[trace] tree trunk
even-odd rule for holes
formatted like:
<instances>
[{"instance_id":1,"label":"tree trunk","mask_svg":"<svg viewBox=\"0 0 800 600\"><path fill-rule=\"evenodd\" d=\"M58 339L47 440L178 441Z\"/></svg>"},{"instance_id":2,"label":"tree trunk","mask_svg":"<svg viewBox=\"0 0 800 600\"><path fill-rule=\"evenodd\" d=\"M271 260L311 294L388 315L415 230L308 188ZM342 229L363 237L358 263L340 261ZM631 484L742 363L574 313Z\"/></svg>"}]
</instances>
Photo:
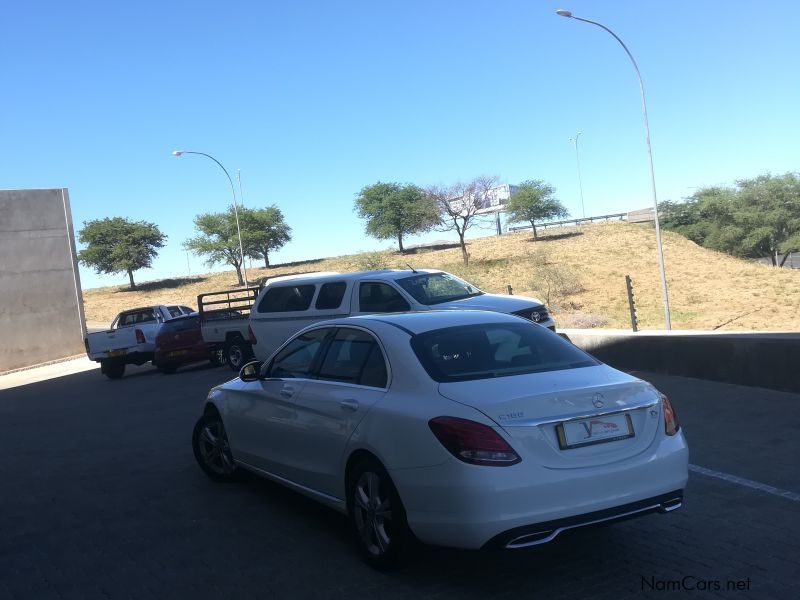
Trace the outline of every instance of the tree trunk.
<instances>
[{"instance_id":1,"label":"tree trunk","mask_svg":"<svg viewBox=\"0 0 800 600\"><path fill-rule=\"evenodd\" d=\"M130 285L130 290L135 290L137 289L134 281L132 269L128 269L127 271L128 273Z\"/></svg>"},{"instance_id":2,"label":"tree trunk","mask_svg":"<svg viewBox=\"0 0 800 600\"><path fill-rule=\"evenodd\" d=\"M461 248L463 261L465 266L468 266L469 262L469 256L464 239L464 233L459 233L460 244Z\"/></svg>"},{"instance_id":3,"label":"tree trunk","mask_svg":"<svg viewBox=\"0 0 800 600\"><path fill-rule=\"evenodd\" d=\"M402 254L404 251L403 242L402 233L398 233L397 240L398 238L399 250Z\"/></svg>"},{"instance_id":4,"label":"tree trunk","mask_svg":"<svg viewBox=\"0 0 800 600\"><path fill-rule=\"evenodd\" d=\"M773 251L771 255L772 266L775 267L777 267L777 251Z\"/></svg>"},{"instance_id":5,"label":"tree trunk","mask_svg":"<svg viewBox=\"0 0 800 600\"><path fill-rule=\"evenodd\" d=\"M238 285L242 286L244 283L241 266L240 264L234 264L235 267L238 281Z\"/></svg>"},{"instance_id":6,"label":"tree trunk","mask_svg":"<svg viewBox=\"0 0 800 600\"><path fill-rule=\"evenodd\" d=\"M792 253L791 252L787 252L784 256L779 265L781 268L785 264L786 260L790 257Z\"/></svg>"},{"instance_id":7,"label":"tree trunk","mask_svg":"<svg viewBox=\"0 0 800 600\"><path fill-rule=\"evenodd\" d=\"M270 266L269 261L268 252L265 248L263 255L264 255L265 268L269 268Z\"/></svg>"},{"instance_id":8,"label":"tree trunk","mask_svg":"<svg viewBox=\"0 0 800 600\"><path fill-rule=\"evenodd\" d=\"M538 239L537 236L537 232L535 222L531 221L531 223L533 231L534 236L534 240Z\"/></svg>"}]
</instances>

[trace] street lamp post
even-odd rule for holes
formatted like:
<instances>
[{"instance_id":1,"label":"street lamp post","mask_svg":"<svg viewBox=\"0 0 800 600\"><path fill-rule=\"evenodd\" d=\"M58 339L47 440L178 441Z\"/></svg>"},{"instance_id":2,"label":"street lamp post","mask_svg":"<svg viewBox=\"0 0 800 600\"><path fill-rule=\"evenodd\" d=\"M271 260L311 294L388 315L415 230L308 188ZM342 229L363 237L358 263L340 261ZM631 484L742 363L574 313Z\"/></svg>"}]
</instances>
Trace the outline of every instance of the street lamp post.
<instances>
[{"instance_id":1,"label":"street lamp post","mask_svg":"<svg viewBox=\"0 0 800 600\"><path fill-rule=\"evenodd\" d=\"M583 192L578 149L578 139L582 132L578 131L574 138L570 137L569 141L573 143L575 148L577 171L579 186L582 209L582 214L584 219L586 218L585 213L584 197Z\"/></svg>"},{"instance_id":2,"label":"street lamp post","mask_svg":"<svg viewBox=\"0 0 800 600\"><path fill-rule=\"evenodd\" d=\"M671 330L671 324L668 294L664 262L658 210L656 187L650 137L649 124L643 83L637 63L625 44L612 30L598 22L575 16L569 10L559 9L556 14L563 17L576 19L599 27L603 29L616 39L625 51L634 67L639 83L642 103L644 122L646 133L646 143L649 160L654 210L655 227L660 273L666 330Z\"/></svg>"},{"instance_id":3,"label":"street lamp post","mask_svg":"<svg viewBox=\"0 0 800 600\"><path fill-rule=\"evenodd\" d=\"M228 172L222 164L217 159L210 155L202 152L190 151L176 150L171 153L178 158L184 154L192 154L204 156L215 162L223 171L228 179L232 191L233 201L238 238L240 250L240 255L245 287L248 287L248 283L246 269L244 254L239 221L237 204L235 190L233 182Z\"/></svg>"}]
</instances>

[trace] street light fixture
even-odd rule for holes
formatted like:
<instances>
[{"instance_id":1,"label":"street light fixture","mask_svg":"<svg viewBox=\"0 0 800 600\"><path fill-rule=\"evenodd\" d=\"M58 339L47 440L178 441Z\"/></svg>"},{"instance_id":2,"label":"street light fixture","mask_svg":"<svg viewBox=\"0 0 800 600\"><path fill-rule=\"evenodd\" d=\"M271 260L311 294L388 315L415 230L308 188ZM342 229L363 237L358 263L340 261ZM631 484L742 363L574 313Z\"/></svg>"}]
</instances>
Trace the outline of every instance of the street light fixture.
<instances>
[{"instance_id":1,"label":"street light fixture","mask_svg":"<svg viewBox=\"0 0 800 600\"><path fill-rule=\"evenodd\" d=\"M622 46L632 63L639 82L646 133L646 142L650 168L656 237L659 263L665 321L666 330L671 330L670 311L664 261L659 219L656 187L652 154L648 116L643 83L638 66L633 56L624 43L612 30L598 22L575 16L569 10L559 9L556 14L563 17L570 18L597 26L609 33Z\"/></svg>"},{"instance_id":2,"label":"street light fixture","mask_svg":"<svg viewBox=\"0 0 800 600\"><path fill-rule=\"evenodd\" d=\"M233 197L233 204L237 229L238 241L239 241L241 262L243 273L245 287L248 287L247 275L240 228L235 190L233 182L228 172L222 164L217 159L210 155L202 152L178 150L172 152L173 156L178 157L182 156L184 154L192 154L204 156L212 160L222 169L229 181Z\"/></svg>"},{"instance_id":3,"label":"street light fixture","mask_svg":"<svg viewBox=\"0 0 800 600\"><path fill-rule=\"evenodd\" d=\"M570 137L568 141L573 143L575 148L577 170L579 185L580 194L582 209L583 218L586 218L585 212L584 197L583 193L580 167L578 149L578 139L582 132L578 131L574 138Z\"/></svg>"}]
</instances>

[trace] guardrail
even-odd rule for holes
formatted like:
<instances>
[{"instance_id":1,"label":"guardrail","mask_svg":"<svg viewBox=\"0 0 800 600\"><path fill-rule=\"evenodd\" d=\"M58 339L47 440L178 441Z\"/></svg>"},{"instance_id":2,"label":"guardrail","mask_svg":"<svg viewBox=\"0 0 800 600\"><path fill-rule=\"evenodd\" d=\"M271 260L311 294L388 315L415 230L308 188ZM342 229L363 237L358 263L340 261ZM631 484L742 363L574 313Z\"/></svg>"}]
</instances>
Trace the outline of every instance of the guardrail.
<instances>
[{"instance_id":1,"label":"guardrail","mask_svg":"<svg viewBox=\"0 0 800 600\"><path fill-rule=\"evenodd\" d=\"M554 221L539 223L536 224L537 229L546 229L547 227L562 226L571 224L578 225L585 223L592 223L596 221L625 220L627 219L628 213L617 213L613 214L589 217L558 221ZM532 230L531 226L516 226L514 227L509 227L507 231L515 232L525 230Z\"/></svg>"}]
</instances>

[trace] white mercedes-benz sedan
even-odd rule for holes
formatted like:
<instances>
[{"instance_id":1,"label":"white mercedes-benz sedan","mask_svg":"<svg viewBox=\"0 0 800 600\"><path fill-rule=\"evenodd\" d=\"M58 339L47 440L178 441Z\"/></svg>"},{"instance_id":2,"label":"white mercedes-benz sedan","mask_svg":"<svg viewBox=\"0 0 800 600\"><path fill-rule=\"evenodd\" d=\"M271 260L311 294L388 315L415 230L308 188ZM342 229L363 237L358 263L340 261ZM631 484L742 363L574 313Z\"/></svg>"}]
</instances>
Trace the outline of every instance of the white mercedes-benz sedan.
<instances>
[{"instance_id":1,"label":"white mercedes-benz sedan","mask_svg":"<svg viewBox=\"0 0 800 600\"><path fill-rule=\"evenodd\" d=\"M549 330L517 316L478 311L437 311L421 313L385 314L330 320L305 328L280 347L267 362L243 366L240 377L211 390L193 434L193 450L201 468L214 480L231 481L244 469L272 479L347 514L360 551L369 563L379 568L391 565L414 538L426 543L472 549L488 547L520 548L548 542L567 529L657 512L665 513L680 507L688 474L688 448L669 400L651 385L603 364Z\"/></svg>"}]
</instances>

